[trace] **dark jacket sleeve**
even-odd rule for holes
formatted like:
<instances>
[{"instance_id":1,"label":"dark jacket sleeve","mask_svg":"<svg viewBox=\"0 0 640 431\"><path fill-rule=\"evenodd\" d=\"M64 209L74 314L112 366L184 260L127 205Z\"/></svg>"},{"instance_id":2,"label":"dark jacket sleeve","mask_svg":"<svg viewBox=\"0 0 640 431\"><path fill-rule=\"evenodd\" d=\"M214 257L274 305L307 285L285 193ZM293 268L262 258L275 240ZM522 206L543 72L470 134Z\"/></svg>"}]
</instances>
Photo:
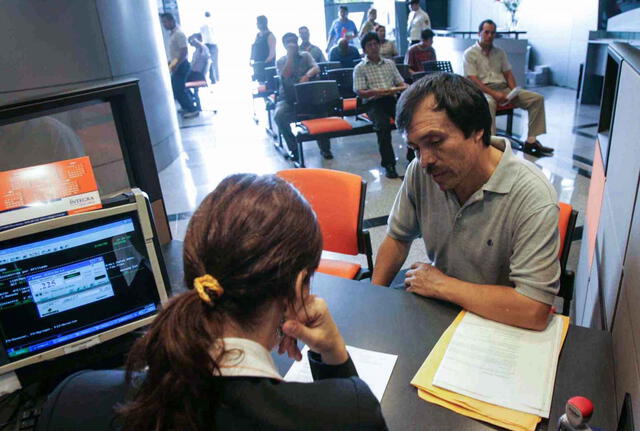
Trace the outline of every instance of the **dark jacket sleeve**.
<instances>
[{"instance_id":1,"label":"dark jacket sleeve","mask_svg":"<svg viewBox=\"0 0 640 431\"><path fill-rule=\"evenodd\" d=\"M350 356L343 364L337 365L329 365L324 363L320 354L309 350L308 353L308 357L311 371L314 381L331 378L340 378L357 377L358 374Z\"/></svg>"}]
</instances>

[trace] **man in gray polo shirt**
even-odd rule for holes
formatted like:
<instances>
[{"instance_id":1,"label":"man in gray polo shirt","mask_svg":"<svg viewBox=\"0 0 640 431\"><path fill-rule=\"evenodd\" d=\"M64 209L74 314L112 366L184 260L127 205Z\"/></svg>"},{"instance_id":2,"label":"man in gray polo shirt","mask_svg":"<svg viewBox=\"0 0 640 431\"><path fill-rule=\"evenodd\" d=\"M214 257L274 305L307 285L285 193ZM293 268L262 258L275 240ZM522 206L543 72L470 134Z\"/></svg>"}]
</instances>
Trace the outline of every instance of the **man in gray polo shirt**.
<instances>
[{"instance_id":1,"label":"man in gray polo shirt","mask_svg":"<svg viewBox=\"0 0 640 431\"><path fill-rule=\"evenodd\" d=\"M415 262L405 276L406 289L417 294L453 302L478 315L511 325L538 330L544 329L559 285L558 240L558 207L556 193L539 169L532 164L513 155L505 140L490 137L491 119L487 102L482 93L470 80L454 74L437 74L418 81L403 94L398 102L396 124L418 156L409 167L389 218L387 235L379 249L372 279L374 284L389 285L407 257L412 240L422 236L426 246L429 263Z\"/></svg>"}]
</instances>

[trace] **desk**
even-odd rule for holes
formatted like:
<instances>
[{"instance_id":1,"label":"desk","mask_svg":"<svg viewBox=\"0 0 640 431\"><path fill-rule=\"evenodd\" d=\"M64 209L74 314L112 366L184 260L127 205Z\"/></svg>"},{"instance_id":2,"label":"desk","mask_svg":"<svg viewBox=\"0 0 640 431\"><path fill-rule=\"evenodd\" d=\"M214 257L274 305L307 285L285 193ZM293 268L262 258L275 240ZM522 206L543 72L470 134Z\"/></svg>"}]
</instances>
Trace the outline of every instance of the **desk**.
<instances>
[{"instance_id":1,"label":"desk","mask_svg":"<svg viewBox=\"0 0 640 431\"><path fill-rule=\"evenodd\" d=\"M312 291L326 300L347 344L362 348L399 355L382 402L383 413L390 430L421 429L448 430L493 430L498 428L462 416L418 398L416 389L410 385L410 381L444 331L459 312L459 307L446 303L417 296L404 291L374 286L369 283L348 280L317 273L312 279ZM584 395L594 402L595 412L591 425L614 431L617 417L614 399L612 345L611 335L606 332L571 325L560 357L550 419L552 426L546 427L547 421L543 421L541 429L555 430L555 423L564 410L565 401L573 395ZM182 280L181 255L181 242L175 241L163 248L168 271L175 291L181 290L175 282ZM292 362L288 357L273 354L280 372L284 375Z\"/></svg>"}]
</instances>

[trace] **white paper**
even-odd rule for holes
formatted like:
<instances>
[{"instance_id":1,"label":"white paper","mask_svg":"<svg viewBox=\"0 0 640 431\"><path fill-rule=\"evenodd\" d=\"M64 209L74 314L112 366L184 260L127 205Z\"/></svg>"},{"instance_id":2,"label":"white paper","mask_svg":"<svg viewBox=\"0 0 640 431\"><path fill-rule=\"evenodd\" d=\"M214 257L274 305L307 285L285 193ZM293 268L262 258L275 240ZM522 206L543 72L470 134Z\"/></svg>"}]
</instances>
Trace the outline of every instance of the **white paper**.
<instances>
[{"instance_id":1,"label":"white paper","mask_svg":"<svg viewBox=\"0 0 640 431\"><path fill-rule=\"evenodd\" d=\"M434 378L433 385L493 404L548 418L550 409L559 354L561 350L563 322L559 316L554 316L545 331L535 331L518 328L488 320L467 312L455 332Z\"/></svg>"},{"instance_id":2,"label":"white paper","mask_svg":"<svg viewBox=\"0 0 640 431\"><path fill-rule=\"evenodd\" d=\"M346 346L360 378L367 384L377 399L381 402L387 385L397 359L397 355L377 352L358 348L350 346ZM294 363L284 377L285 381L306 383L313 382L313 379L310 368L307 355L309 349L306 345L302 351L302 360Z\"/></svg>"},{"instance_id":3,"label":"white paper","mask_svg":"<svg viewBox=\"0 0 640 431\"><path fill-rule=\"evenodd\" d=\"M515 87L507 94L506 99L501 105L505 105L511 103L511 102L514 98L518 96L518 95L522 89L521 87Z\"/></svg>"}]
</instances>

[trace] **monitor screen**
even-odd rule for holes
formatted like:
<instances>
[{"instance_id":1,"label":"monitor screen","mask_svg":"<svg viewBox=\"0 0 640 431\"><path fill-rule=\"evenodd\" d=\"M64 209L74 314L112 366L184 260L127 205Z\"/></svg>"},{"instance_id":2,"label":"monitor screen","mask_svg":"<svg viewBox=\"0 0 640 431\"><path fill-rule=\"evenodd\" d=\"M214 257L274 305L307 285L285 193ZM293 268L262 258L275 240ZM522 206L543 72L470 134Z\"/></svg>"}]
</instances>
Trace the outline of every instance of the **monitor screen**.
<instances>
[{"instance_id":1,"label":"monitor screen","mask_svg":"<svg viewBox=\"0 0 640 431\"><path fill-rule=\"evenodd\" d=\"M43 112L37 117L6 124L0 124L0 171L5 171L85 156L89 156L100 194L106 197L131 188L110 103L98 100L96 103L70 106L52 113Z\"/></svg>"},{"instance_id":2,"label":"monitor screen","mask_svg":"<svg viewBox=\"0 0 640 431\"><path fill-rule=\"evenodd\" d=\"M38 354L155 314L161 302L148 255L137 212L133 211L97 219L0 242L0 334L2 345L0 352L0 366Z\"/></svg>"}]
</instances>

